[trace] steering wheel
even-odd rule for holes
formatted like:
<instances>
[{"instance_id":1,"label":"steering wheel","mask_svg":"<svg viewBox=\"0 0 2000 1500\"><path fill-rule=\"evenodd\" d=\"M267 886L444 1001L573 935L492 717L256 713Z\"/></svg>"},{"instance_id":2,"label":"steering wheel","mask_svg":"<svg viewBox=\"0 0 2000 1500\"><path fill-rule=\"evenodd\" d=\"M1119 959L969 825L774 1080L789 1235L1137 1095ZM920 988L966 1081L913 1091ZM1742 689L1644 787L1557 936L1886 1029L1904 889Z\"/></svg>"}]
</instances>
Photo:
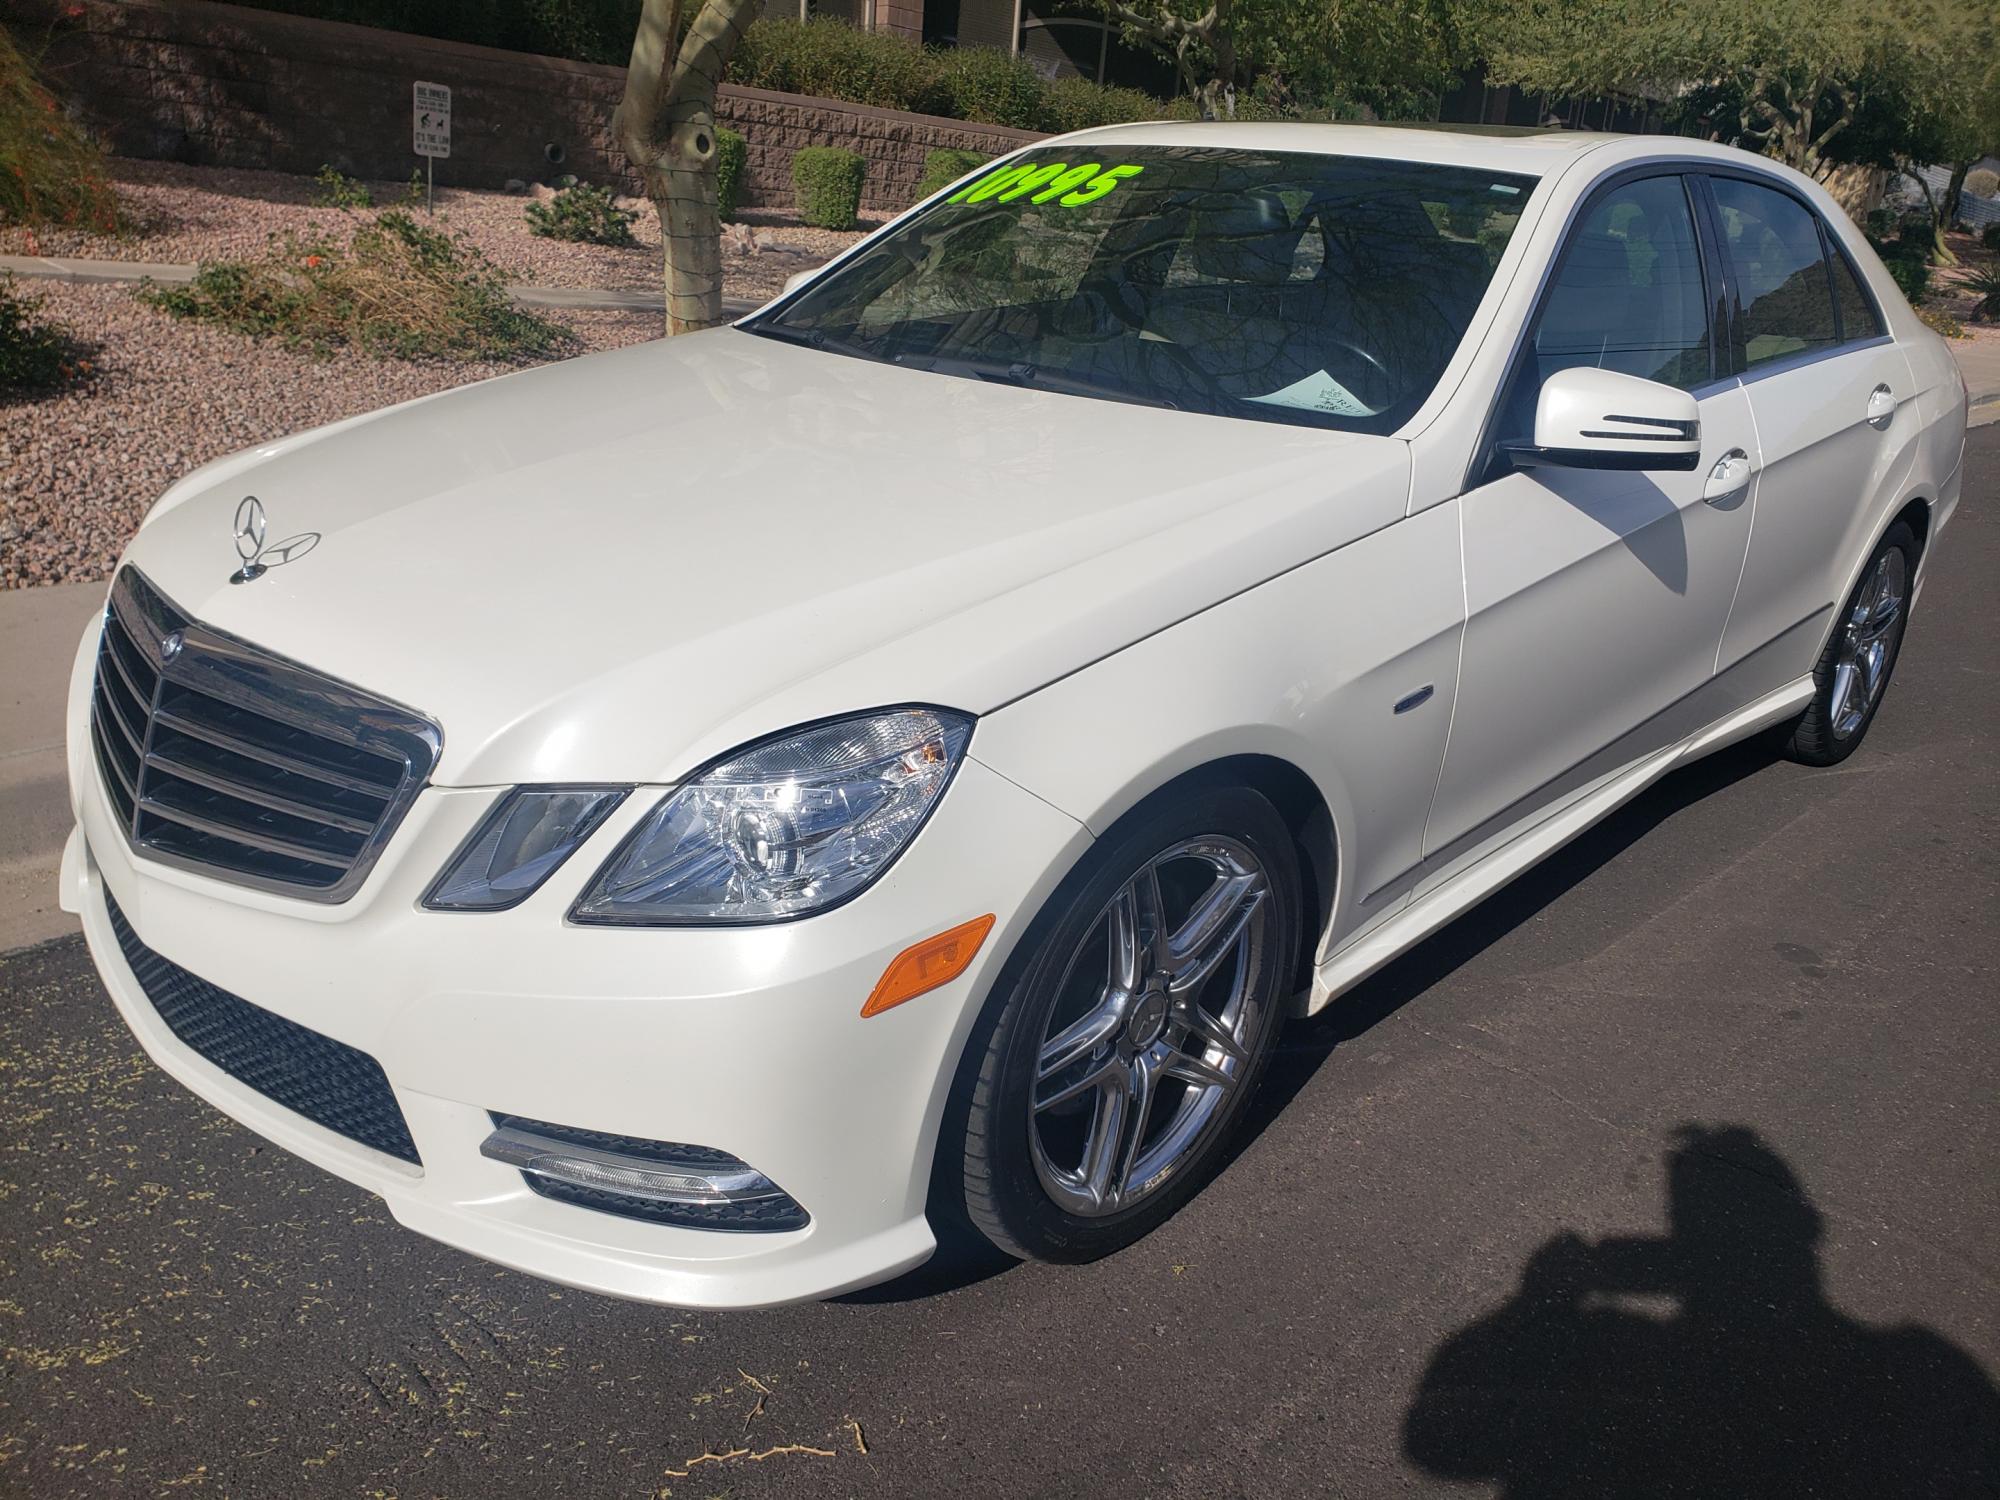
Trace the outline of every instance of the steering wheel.
<instances>
[{"instance_id":1,"label":"steering wheel","mask_svg":"<svg viewBox=\"0 0 2000 1500\"><path fill-rule=\"evenodd\" d=\"M1386 391L1393 392L1396 386L1396 381L1380 358L1373 352L1355 341L1336 335L1325 335L1319 341L1323 346L1328 345L1350 352L1380 375L1385 385Z\"/></svg>"}]
</instances>

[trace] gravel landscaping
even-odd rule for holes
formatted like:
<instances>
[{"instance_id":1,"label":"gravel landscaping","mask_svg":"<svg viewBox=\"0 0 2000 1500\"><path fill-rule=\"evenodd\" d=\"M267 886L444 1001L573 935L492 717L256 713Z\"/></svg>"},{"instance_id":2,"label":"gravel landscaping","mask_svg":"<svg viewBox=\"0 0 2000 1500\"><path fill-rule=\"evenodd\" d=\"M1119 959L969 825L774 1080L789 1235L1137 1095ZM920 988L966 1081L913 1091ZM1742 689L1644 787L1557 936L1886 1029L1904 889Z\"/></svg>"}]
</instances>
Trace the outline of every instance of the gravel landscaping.
<instances>
[{"instance_id":1,"label":"gravel landscaping","mask_svg":"<svg viewBox=\"0 0 2000 1500\"><path fill-rule=\"evenodd\" d=\"M144 512L175 479L212 458L293 432L507 371L499 364L378 360L351 354L322 359L173 318L137 302L129 288L33 282L21 287L44 300L42 315L65 325L80 343L90 371L82 382L57 394L0 402L0 587L12 588L105 578ZM609 349L659 336L659 318L651 313L589 311L545 314L577 332L589 351Z\"/></svg>"},{"instance_id":2,"label":"gravel landscaping","mask_svg":"<svg viewBox=\"0 0 2000 1500\"><path fill-rule=\"evenodd\" d=\"M373 359L351 353L319 358L169 317L139 303L127 285L88 286L23 280L18 290L43 299L42 315L67 327L89 372L81 382L55 394L0 400L0 589L105 578L146 509L177 477L212 458L298 430L505 372L501 364ZM256 255L272 234L344 233L365 211L315 206L313 179L269 172L114 159L111 172L134 228L120 237L0 226L0 253L185 264ZM516 285L654 290L661 280L658 219L649 202L625 199L637 245L613 248L531 236L522 213L531 196L439 188L436 199L439 226L462 233ZM756 300L774 294L789 276L835 255L860 236L801 227L765 213L725 228L725 295ZM541 311L574 331L592 351L659 336L656 312ZM408 184L370 183L376 207L396 205Z\"/></svg>"},{"instance_id":3,"label":"gravel landscaping","mask_svg":"<svg viewBox=\"0 0 2000 1500\"><path fill-rule=\"evenodd\" d=\"M266 171L202 167L115 158L109 164L121 204L135 225L131 233L113 238L79 231L0 227L0 253L185 264L255 255L274 233L342 233L365 211L315 206L312 200L321 190L315 179ZM636 214L633 247L611 247L559 241L530 234L523 214L530 197L497 192L439 188L434 199L440 226L463 234L517 285L651 290L661 283L661 244L657 214L645 199L621 199L619 205ZM839 253L870 227L843 233L804 227L773 214L746 209L742 222L725 230L725 295L749 299L772 296L789 276ZM408 191L408 183L368 183L376 208L396 205ZM536 186L535 196L552 197L550 188Z\"/></svg>"}]
</instances>

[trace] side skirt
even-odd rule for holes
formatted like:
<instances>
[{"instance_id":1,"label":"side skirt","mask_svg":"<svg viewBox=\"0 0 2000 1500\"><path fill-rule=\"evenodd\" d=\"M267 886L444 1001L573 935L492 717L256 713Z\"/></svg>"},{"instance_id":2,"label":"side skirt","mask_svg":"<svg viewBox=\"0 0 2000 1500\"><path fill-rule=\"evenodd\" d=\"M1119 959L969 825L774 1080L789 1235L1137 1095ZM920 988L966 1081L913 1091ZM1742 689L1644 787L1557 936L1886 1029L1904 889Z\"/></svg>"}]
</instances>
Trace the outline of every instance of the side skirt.
<instances>
[{"instance_id":1,"label":"side skirt","mask_svg":"<svg viewBox=\"0 0 2000 1500\"><path fill-rule=\"evenodd\" d=\"M1438 886L1417 896L1410 904L1331 955L1319 967L1302 1012L1309 1016L1593 826L1671 771L1798 714L1810 704L1815 687L1809 674L1776 688L1673 745L1646 755L1569 802L1564 802Z\"/></svg>"}]
</instances>

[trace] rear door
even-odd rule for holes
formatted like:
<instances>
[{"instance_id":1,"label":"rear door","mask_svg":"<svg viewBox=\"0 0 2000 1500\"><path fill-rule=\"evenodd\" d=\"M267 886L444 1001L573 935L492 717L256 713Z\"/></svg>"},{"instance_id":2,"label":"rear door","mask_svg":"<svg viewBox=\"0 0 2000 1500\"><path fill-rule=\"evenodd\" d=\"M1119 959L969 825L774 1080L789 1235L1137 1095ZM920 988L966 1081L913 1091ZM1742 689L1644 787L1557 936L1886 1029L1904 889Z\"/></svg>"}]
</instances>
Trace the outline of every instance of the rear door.
<instances>
[{"instance_id":1,"label":"rear door","mask_svg":"<svg viewBox=\"0 0 2000 1500\"><path fill-rule=\"evenodd\" d=\"M1431 860L1478 830L1483 837L1530 816L1562 789L1563 779L1708 681L1748 542L1758 449L1748 404L1720 346L1721 287L1695 188L1675 169L1617 179L1592 196L1571 229L1497 413L1486 475L1460 500L1468 613L1457 705L1424 847ZM1576 365L1601 367L1688 389L1699 402L1703 453L1693 472L1508 467L1499 443L1531 438L1537 393L1547 376ZM1715 488L1718 469L1729 474L1732 489Z\"/></svg>"},{"instance_id":2,"label":"rear door","mask_svg":"<svg viewBox=\"0 0 2000 1500\"><path fill-rule=\"evenodd\" d=\"M1913 420L1902 405L1915 395L1908 364L1835 236L1807 203L1770 177L1709 174L1704 180L1714 208L1732 307L1732 358L1749 396L1763 458L1744 577L1717 658L1724 669L1834 606L1870 538L1864 536L1867 505L1903 447ZM1823 631L1810 628L1780 649L1797 657L1788 667L1798 675L1810 670Z\"/></svg>"}]
</instances>

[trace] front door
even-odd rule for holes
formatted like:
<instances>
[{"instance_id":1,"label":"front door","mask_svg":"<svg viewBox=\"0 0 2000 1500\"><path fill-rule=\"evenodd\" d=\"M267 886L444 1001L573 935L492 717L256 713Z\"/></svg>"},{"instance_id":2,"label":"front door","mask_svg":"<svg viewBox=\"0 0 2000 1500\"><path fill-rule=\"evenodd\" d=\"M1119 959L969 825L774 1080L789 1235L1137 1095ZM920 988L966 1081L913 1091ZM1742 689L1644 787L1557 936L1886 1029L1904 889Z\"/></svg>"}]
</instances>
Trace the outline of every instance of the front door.
<instances>
[{"instance_id":1,"label":"front door","mask_svg":"<svg viewBox=\"0 0 2000 1500\"><path fill-rule=\"evenodd\" d=\"M1566 776L1708 681L1745 557L1760 453L1748 399L1715 346L1719 286L1703 250L1690 184L1677 174L1626 179L1600 190L1573 227L1501 406L1497 439L1530 438L1540 382L1560 369L1594 365L1692 390L1700 407L1702 456L1693 472L1533 468L1498 473L1460 498L1468 616L1454 720L1425 840L1426 858L1454 854L1528 815L1559 791Z\"/></svg>"}]
</instances>

